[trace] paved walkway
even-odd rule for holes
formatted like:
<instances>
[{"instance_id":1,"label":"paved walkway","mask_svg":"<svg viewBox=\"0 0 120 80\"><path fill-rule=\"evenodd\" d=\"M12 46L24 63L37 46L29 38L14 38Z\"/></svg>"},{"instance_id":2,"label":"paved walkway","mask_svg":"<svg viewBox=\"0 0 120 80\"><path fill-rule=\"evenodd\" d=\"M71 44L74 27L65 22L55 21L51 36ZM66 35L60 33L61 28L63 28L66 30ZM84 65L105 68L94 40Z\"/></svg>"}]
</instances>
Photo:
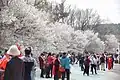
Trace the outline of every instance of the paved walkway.
<instances>
[{"instance_id":1,"label":"paved walkway","mask_svg":"<svg viewBox=\"0 0 120 80\"><path fill-rule=\"evenodd\" d=\"M120 64L115 64L113 70L111 71L117 74L120 75Z\"/></svg>"},{"instance_id":2,"label":"paved walkway","mask_svg":"<svg viewBox=\"0 0 120 80\"><path fill-rule=\"evenodd\" d=\"M113 70L111 70L109 74L111 79L112 77L113 79L114 80L120 80L120 64L115 64Z\"/></svg>"},{"instance_id":3,"label":"paved walkway","mask_svg":"<svg viewBox=\"0 0 120 80\"><path fill-rule=\"evenodd\" d=\"M120 80L120 76L119 75L116 71L118 71L120 73L117 68L116 70L117 67L118 69L120 65L115 65L114 69L110 71L98 71L98 74L96 75L92 75L90 72L90 76L83 76L83 72L79 70L81 69L76 65L72 66L71 67L71 80ZM39 78L40 72L39 68L37 71L37 73L36 77L37 75L36 80L52 80L54 79L49 79ZM119 70L120 70L120 69L119 68ZM61 80L61 79L60 78L60 80Z\"/></svg>"}]
</instances>

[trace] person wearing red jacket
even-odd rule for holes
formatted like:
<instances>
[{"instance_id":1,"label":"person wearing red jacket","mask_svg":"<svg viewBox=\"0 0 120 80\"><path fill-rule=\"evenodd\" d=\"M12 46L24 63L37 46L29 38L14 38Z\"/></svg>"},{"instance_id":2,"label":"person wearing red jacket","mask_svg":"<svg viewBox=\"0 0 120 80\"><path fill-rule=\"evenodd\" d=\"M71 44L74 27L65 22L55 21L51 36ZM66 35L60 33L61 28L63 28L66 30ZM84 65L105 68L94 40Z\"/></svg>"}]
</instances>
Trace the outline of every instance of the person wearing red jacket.
<instances>
[{"instance_id":1,"label":"person wearing red jacket","mask_svg":"<svg viewBox=\"0 0 120 80\"><path fill-rule=\"evenodd\" d=\"M2 59L0 59L0 80L3 80L4 74L4 72L6 68L6 66L10 59L10 56L7 54L6 53Z\"/></svg>"},{"instance_id":2,"label":"person wearing red jacket","mask_svg":"<svg viewBox=\"0 0 120 80\"><path fill-rule=\"evenodd\" d=\"M54 76L54 80L59 80L59 70L60 62L58 58L59 58L59 55L57 53L56 57L53 62L53 71L52 71Z\"/></svg>"},{"instance_id":3,"label":"person wearing red jacket","mask_svg":"<svg viewBox=\"0 0 120 80\"><path fill-rule=\"evenodd\" d=\"M50 78L49 74L50 74L51 71L51 78L52 76L52 72L53 62L54 58L52 57L51 53L49 53L47 58L48 70L46 73L46 78Z\"/></svg>"},{"instance_id":4,"label":"person wearing red jacket","mask_svg":"<svg viewBox=\"0 0 120 80\"><path fill-rule=\"evenodd\" d=\"M0 69L5 70L7 62L10 60L10 57L7 52L2 59L0 61Z\"/></svg>"},{"instance_id":5,"label":"person wearing red jacket","mask_svg":"<svg viewBox=\"0 0 120 80\"><path fill-rule=\"evenodd\" d=\"M109 71L112 67L112 60L111 55L108 59L108 69Z\"/></svg>"}]
</instances>

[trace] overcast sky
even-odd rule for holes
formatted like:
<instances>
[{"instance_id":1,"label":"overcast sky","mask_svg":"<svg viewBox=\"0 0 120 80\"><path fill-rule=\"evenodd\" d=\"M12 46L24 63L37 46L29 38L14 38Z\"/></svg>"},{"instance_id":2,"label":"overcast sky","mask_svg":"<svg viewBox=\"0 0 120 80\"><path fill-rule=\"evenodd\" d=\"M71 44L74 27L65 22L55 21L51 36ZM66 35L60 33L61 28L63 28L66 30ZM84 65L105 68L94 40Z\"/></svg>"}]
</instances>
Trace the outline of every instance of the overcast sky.
<instances>
[{"instance_id":1,"label":"overcast sky","mask_svg":"<svg viewBox=\"0 0 120 80\"><path fill-rule=\"evenodd\" d=\"M90 8L94 8L92 9L97 10L98 13L100 14L101 18L105 19L109 19L111 21L109 22L116 23L120 23L120 0L67 0L67 4L72 4L70 5L75 6L82 9ZM61 0L56 0L58 2L61 2ZM54 1L56 1L54 0L52 0Z\"/></svg>"}]
</instances>

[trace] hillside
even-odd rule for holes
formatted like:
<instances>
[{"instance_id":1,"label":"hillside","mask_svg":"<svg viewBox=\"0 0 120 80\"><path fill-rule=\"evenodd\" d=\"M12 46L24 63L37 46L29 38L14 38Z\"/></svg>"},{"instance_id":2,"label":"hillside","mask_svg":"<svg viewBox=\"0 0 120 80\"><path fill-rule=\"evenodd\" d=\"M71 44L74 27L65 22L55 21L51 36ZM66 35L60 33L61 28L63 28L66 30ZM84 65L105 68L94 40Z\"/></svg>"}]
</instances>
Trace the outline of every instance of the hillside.
<instances>
[{"instance_id":1,"label":"hillside","mask_svg":"<svg viewBox=\"0 0 120 80\"><path fill-rule=\"evenodd\" d=\"M99 33L101 38L104 38L102 36L109 34L113 34L116 35L116 36L119 40L120 42L120 35L119 37L120 33L120 24L101 24L94 29L96 33L97 31Z\"/></svg>"}]
</instances>

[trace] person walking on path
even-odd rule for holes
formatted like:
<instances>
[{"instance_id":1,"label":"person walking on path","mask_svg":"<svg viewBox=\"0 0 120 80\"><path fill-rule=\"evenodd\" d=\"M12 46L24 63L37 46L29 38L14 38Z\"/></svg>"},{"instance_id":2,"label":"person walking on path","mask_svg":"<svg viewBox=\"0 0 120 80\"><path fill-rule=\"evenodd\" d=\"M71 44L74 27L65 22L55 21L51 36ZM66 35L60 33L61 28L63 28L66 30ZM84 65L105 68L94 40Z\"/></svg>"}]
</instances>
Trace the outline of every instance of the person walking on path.
<instances>
[{"instance_id":1,"label":"person walking on path","mask_svg":"<svg viewBox=\"0 0 120 80\"><path fill-rule=\"evenodd\" d=\"M84 65L85 67L83 75L87 74L88 77L89 75L89 70L90 60L87 55L84 62Z\"/></svg>"},{"instance_id":2,"label":"person walking on path","mask_svg":"<svg viewBox=\"0 0 120 80\"><path fill-rule=\"evenodd\" d=\"M81 54L79 52L77 56L76 57L77 61L76 62L77 65L81 57Z\"/></svg>"},{"instance_id":3,"label":"person walking on path","mask_svg":"<svg viewBox=\"0 0 120 80\"><path fill-rule=\"evenodd\" d=\"M108 69L109 71L112 67L112 60L111 56L109 56L108 61Z\"/></svg>"},{"instance_id":4,"label":"person walking on path","mask_svg":"<svg viewBox=\"0 0 120 80\"><path fill-rule=\"evenodd\" d=\"M102 56L100 58L101 70L105 71L105 58L103 53Z\"/></svg>"},{"instance_id":5,"label":"person walking on path","mask_svg":"<svg viewBox=\"0 0 120 80\"><path fill-rule=\"evenodd\" d=\"M31 80L31 72L35 65L35 61L34 58L31 57L31 50L28 48L26 48L25 51L25 55L23 59L25 66L25 73L24 80Z\"/></svg>"},{"instance_id":6,"label":"person walking on path","mask_svg":"<svg viewBox=\"0 0 120 80\"><path fill-rule=\"evenodd\" d=\"M113 55L111 56L112 60L112 64L111 68L113 69L114 65L114 56Z\"/></svg>"},{"instance_id":7,"label":"person walking on path","mask_svg":"<svg viewBox=\"0 0 120 80\"><path fill-rule=\"evenodd\" d=\"M97 68L96 70L97 66L97 60L96 55L93 55L91 58L91 70L92 74L94 74L93 69L95 70L95 74L97 74Z\"/></svg>"},{"instance_id":8,"label":"person walking on path","mask_svg":"<svg viewBox=\"0 0 120 80\"><path fill-rule=\"evenodd\" d=\"M97 70L100 70L100 58L101 57L97 56Z\"/></svg>"},{"instance_id":9,"label":"person walking on path","mask_svg":"<svg viewBox=\"0 0 120 80\"><path fill-rule=\"evenodd\" d=\"M44 58L44 54L42 52L39 57L39 64L41 71L40 77L44 78L45 65L44 61L45 63L44 59L45 60Z\"/></svg>"},{"instance_id":10,"label":"person walking on path","mask_svg":"<svg viewBox=\"0 0 120 80\"><path fill-rule=\"evenodd\" d=\"M83 67L84 63L84 57L81 53L81 56L79 53L78 57L79 56L78 60L79 62L79 66L81 67L81 71L84 71L84 65Z\"/></svg>"},{"instance_id":11,"label":"person walking on path","mask_svg":"<svg viewBox=\"0 0 120 80\"><path fill-rule=\"evenodd\" d=\"M62 58L60 59L61 65L65 70L65 72L62 72L62 80L65 80L65 75L67 78L67 80L70 80L70 59L68 58L66 53L64 51Z\"/></svg>"},{"instance_id":12,"label":"person walking on path","mask_svg":"<svg viewBox=\"0 0 120 80\"><path fill-rule=\"evenodd\" d=\"M57 53L56 57L53 62L53 71L52 71L54 76L54 80L59 80L59 70L60 62L58 58L59 58L59 55Z\"/></svg>"},{"instance_id":13,"label":"person walking on path","mask_svg":"<svg viewBox=\"0 0 120 80\"><path fill-rule=\"evenodd\" d=\"M49 74L51 74L51 78L52 76L52 72L53 60L54 60L51 54L52 53L49 53L47 59L48 70L47 70L46 74L46 78L50 78Z\"/></svg>"},{"instance_id":14,"label":"person walking on path","mask_svg":"<svg viewBox=\"0 0 120 80\"><path fill-rule=\"evenodd\" d=\"M0 69L5 70L7 62L9 62L10 58L11 58L9 54L9 52L5 53L5 54L1 60L0 58Z\"/></svg>"},{"instance_id":15,"label":"person walking on path","mask_svg":"<svg viewBox=\"0 0 120 80\"><path fill-rule=\"evenodd\" d=\"M0 80L3 80L4 74L4 72L6 68L7 63L8 63L11 58L9 54L8 53L7 51L1 60L0 58Z\"/></svg>"},{"instance_id":16,"label":"person walking on path","mask_svg":"<svg viewBox=\"0 0 120 80\"><path fill-rule=\"evenodd\" d=\"M83 54L80 61L81 65L81 71L84 71L84 58Z\"/></svg>"},{"instance_id":17,"label":"person walking on path","mask_svg":"<svg viewBox=\"0 0 120 80\"><path fill-rule=\"evenodd\" d=\"M17 57L20 55L20 51L18 49L16 45L13 45L13 47L12 45L8 51L8 54L11 55L12 59L11 57L11 60L7 63L4 76L4 80L26 80L24 78L25 66L24 62L19 58Z\"/></svg>"},{"instance_id":18,"label":"person walking on path","mask_svg":"<svg viewBox=\"0 0 120 80\"><path fill-rule=\"evenodd\" d=\"M106 64L106 68L108 68L108 56L106 54L106 60L105 58Z\"/></svg>"}]
</instances>

